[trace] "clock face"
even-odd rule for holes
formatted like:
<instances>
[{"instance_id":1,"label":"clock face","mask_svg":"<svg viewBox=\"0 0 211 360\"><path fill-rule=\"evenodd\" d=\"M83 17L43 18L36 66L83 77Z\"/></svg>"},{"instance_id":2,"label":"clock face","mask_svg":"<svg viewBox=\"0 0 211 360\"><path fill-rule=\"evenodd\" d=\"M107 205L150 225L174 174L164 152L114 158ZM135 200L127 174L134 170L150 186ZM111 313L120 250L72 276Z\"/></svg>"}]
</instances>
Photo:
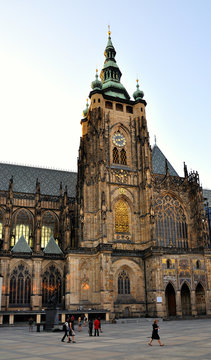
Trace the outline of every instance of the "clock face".
<instances>
[{"instance_id":1,"label":"clock face","mask_svg":"<svg viewBox=\"0 0 211 360\"><path fill-rule=\"evenodd\" d=\"M121 147L126 145L126 140L124 136L120 133L116 133L112 136L112 140L113 142L116 146L120 146Z\"/></svg>"}]
</instances>

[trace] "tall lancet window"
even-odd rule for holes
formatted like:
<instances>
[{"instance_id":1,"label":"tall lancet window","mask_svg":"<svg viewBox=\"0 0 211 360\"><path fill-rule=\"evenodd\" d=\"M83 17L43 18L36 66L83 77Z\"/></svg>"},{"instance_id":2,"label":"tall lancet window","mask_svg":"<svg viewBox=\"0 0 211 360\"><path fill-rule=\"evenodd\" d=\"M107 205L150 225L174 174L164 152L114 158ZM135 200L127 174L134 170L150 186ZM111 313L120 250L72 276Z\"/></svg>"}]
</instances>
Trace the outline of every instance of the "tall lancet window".
<instances>
[{"instance_id":1,"label":"tall lancet window","mask_svg":"<svg viewBox=\"0 0 211 360\"><path fill-rule=\"evenodd\" d=\"M128 207L125 201L121 200L120 200L116 202L115 207L115 232L128 233L129 231L129 220L128 211Z\"/></svg>"},{"instance_id":2,"label":"tall lancet window","mask_svg":"<svg viewBox=\"0 0 211 360\"><path fill-rule=\"evenodd\" d=\"M154 210L156 230L156 238L158 246L167 246L184 247L188 247L188 236L186 218L183 208L178 200L169 195L160 196L156 201L154 205Z\"/></svg>"},{"instance_id":3,"label":"tall lancet window","mask_svg":"<svg viewBox=\"0 0 211 360\"><path fill-rule=\"evenodd\" d=\"M120 274L119 272L118 279L118 294L121 295L129 295L130 293L130 280L129 276L125 270L122 270Z\"/></svg>"},{"instance_id":4,"label":"tall lancet window","mask_svg":"<svg viewBox=\"0 0 211 360\"><path fill-rule=\"evenodd\" d=\"M119 152L117 148L115 146L113 149L113 163L118 164L119 164Z\"/></svg>"},{"instance_id":5,"label":"tall lancet window","mask_svg":"<svg viewBox=\"0 0 211 360\"><path fill-rule=\"evenodd\" d=\"M126 152L123 148L120 153L121 163L123 165L127 165L127 157Z\"/></svg>"}]
</instances>

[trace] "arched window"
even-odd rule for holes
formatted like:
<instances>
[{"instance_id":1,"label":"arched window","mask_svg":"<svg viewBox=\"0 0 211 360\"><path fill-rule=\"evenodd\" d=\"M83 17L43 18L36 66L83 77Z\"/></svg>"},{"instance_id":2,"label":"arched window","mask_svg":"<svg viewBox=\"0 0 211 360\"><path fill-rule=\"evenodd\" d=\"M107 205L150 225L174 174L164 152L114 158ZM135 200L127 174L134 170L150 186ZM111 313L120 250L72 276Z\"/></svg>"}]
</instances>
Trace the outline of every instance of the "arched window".
<instances>
[{"instance_id":1,"label":"arched window","mask_svg":"<svg viewBox=\"0 0 211 360\"><path fill-rule=\"evenodd\" d=\"M48 304L52 303L55 305L61 305L62 301L63 288L62 283L62 278L60 273L58 269L53 265L51 265L45 272L43 275L42 282L42 303L45 307Z\"/></svg>"},{"instance_id":2,"label":"arched window","mask_svg":"<svg viewBox=\"0 0 211 360\"><path fill-rule=\"evenodd\" d=\"M1 210L0 211L0 241L3 237L3 214Z\"/></svg>"},{"instance_id":3,"label":"arched window","mask_svg":"<svg viewBox=\"0 0 211 360\"><path fill-rule=\"evenodd\" d=\"M23 267L25 266L21 264L14 269L10 277L10 286L9 301L10 305L22 305L26 306L26 305L30 306L31 290L31 277L27 268Z\"/></svg>"},{"instance_id":4,"label":"arched window","mask_svg":"<svg viewBox=\"0 0 211 360\"><path fill-rule=\"evenodd\" d=\"M170 269L171 265L171 261L168 259L166 263L167 269Z\"/></svg>"},{"instance_id":5,"label":"arched window","mask_svg":"<svg viewBox=\"0 0 211 360\"><path fill-rule=\"evenodd\" d=\"M120 159L121 159L120 163L123 165L127 165L127 157L126 152L123 148L120 153Z\"/></svg>"},{"instance_id":6,"label":"arched window","mask_svg":"<svg viewBox=\"0 0 211 360\"><path fill-rule=\"evenodd\" d=\"M156 238L158 246L167 246L184 247L188 247L188 239L186 217L184 211L178 200L169 195L165 195L157 199L154 205L154 209L156 230Z\"/></svg>"},{"instance_id":7,"label":"arched window","mask_svg":"<svg viewBox=\"0 0 211 360\"><path fill-rule=\"evenodd\" d=\"M128 209L127 205L124 200L120 200L116 202L115 207L115 232L129 233L129 222Z\"/></svg>"},{"instance_id":8,"label":"arched window","mask_svg":"<svg viewBox=\"0 0 211 360\"><path fill-rule=\"evenodd\" d=\"M115 146L113 149L113 163L118 164L119 164L119 153L117 148Z\"/></svg>"},{"instance_id":9,"label":"arched window","mask_svg":"<svg viewBox=\"0 0 211 360\"><path fill-rule=\"evenodd\" d=\"M11 241L11 246L14 246L22 235L23 235L29 246L33 246L32 241L33 223L31 214L27 211L23 209L22 209L15 214L13 221L13 225Z\"/></svg>"},{"instance_id":10,"label":"arched window","mask_svg":"<svg viewBox=\"0 0 211 360\"><path fill-rule=\"evenodd\" d=\"M41 239L41 248L45 248L52 235L57 241L57 227L58 229L56 218L51 212L47 211L44 215L42 219Z\"/></svg>"},{"instance_id":11,"label":"arched window","mask_svg":"<svg viewBox=\"0 0 211 360\"><path fill-rule=\"evenodd\" d=\"M129 295L130 293L130 280L128 275L126 271L125 273L125 270L122 270L120 274L118 276L118 294L121 295Z\"/></svg>"},{"instance_id":12,"label":"arched window","mask_svg":"<svg viewBox=\"0 0 211 360\"><path fill-rule=\"evenodd\" d=\"M201 264L199 260L197 260L196 263L196 268L199 269L201 268Z\"/></svg>"}]
</instances>

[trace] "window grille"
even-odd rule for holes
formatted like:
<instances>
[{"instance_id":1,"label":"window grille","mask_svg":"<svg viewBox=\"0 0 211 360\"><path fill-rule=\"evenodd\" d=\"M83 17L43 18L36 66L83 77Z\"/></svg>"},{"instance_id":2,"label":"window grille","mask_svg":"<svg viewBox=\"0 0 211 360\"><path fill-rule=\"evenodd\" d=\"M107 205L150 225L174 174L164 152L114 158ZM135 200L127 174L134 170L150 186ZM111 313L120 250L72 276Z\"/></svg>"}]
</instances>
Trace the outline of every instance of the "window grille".
<instances>
[{"instance_id":1,"label":"window grille","mask_svg":"<svg viewBox=\"0 0 211 360\"><path fill-rule=\"evenodd\" d=\"M113 163L118 164L119 164L119 153L117 148L115 148L117 147L113 148Z\"/></svg>"},{"instance_id":2,"label":"window grille","mask_svg":"<svg viewBox=\"0 0 211 360\"><path fill-rule=\"evenodd\" d=\"M30 305L31 291L31 277L28 270L24 265L20 264L13 271L10 277L10 284L9 301L10 305L19 305L28 306Z\"/></svg>"},{"instance_id":3,"label":"window grille","mask_svg":"<svg viewBox=\"0 0 211 360\"><path fill-rule=\"evenodd\" d=\"M127 165L127 157L126 152L123 148L120 153L121 163L123 165Z\"/></svg>"},{"instance_id":4,"label":"window grille","mask_svg":"<svg viewBox=\"0 0 211 360\"><path fill-rule=\"evenodd\" d=\"M120 200L116 203L115 208L115 232L119 232L128 233L129 231L129 222L128 209L127 204L122 200Z\"/></svg>"}]
</instances>

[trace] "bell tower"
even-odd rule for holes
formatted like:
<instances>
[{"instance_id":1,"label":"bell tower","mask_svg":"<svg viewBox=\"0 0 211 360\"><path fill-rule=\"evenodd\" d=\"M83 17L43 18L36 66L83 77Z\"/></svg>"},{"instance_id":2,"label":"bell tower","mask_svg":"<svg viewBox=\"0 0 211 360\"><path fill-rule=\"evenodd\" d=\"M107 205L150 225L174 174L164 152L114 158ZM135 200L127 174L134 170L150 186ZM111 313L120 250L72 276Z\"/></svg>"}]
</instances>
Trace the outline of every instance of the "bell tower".
<instances>
[{"instance_id":1,"label":"bell tower","mask_svg":"<svg viewBox=\"0 0 211 360\"><path fill-rule=\"evenodd\" d=\"M120 81L122 75L116 61L116 51L111 40L111 33L109 29L107 46L104 53L105 59L99 80L97 70L95 80L91 83L92 90L89 95L90 103L84 112L84 116L81 121L82 127L82 134L79 151L78 169L77 197L79 212L79 229L80 247L95 247L101 244L109 244L114 249L141 250L148 246L151 239L151 179L152 163L145 109L147 104L143 98L145 94L139 88L139 84L137 79L136 90L133 95L135 100L131 100L127 91Z\"/></svg>"}]
</instances>

